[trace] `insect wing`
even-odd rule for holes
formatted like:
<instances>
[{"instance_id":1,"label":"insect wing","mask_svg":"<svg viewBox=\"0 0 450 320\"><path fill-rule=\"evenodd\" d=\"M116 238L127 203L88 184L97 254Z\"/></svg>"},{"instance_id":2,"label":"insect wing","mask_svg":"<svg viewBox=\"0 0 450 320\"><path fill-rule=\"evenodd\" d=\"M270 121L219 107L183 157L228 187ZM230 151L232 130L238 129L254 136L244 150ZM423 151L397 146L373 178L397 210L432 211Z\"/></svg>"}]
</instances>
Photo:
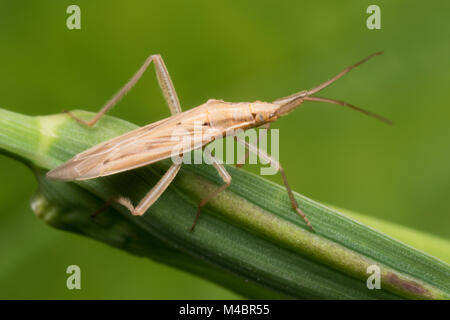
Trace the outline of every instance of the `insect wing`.
<instances>
[{"instance_id":1,"label":"insect wing","mask_svg":"<svg viewBox=\"0 0 450 320\"><path fill-rule=\"evenodd\" d=\"M62 165L47 173L48 178L60 180L84 180L102 176L106 176L140 167L201 147L210 141L212 134L205 134L205 127L197 124L204 123L206 115L200 111L183 114L179 114L152 124L148 125L102 143L84 151Z\"/></svg>"}]
</instances>

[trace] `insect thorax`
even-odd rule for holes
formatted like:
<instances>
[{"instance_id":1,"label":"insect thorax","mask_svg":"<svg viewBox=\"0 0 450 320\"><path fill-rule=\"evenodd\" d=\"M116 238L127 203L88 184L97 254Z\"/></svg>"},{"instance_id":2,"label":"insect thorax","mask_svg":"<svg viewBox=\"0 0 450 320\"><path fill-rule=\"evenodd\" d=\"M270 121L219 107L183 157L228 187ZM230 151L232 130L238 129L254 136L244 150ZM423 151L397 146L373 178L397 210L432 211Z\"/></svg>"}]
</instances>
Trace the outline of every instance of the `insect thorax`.
<instances>
[{"instance_id":1,"label":"insect thorax","mask_svg":"<svg viewBox=\"0 0 450 320\"><path fill-rule=\"evenodd\" d=\"M267 122L274 121L273 119L276 109L280 106L269 103L257 101L255 102L249 102L235 103L225 102L221 100L210 100L207 102L208 108L207 108L209 124L210 126L224 131L229 130L246 129L259 126Z\"/></svg>"}]
</instances>

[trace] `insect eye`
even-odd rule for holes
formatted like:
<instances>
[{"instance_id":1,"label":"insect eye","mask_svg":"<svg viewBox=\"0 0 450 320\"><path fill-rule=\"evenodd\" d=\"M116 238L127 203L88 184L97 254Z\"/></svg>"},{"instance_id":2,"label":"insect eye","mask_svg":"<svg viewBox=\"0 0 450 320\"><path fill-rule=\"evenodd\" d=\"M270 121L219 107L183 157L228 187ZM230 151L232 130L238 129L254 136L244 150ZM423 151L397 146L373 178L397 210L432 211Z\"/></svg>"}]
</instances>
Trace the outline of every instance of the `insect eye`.
<instances>
[{"instance_id":1,"label":"insect eye","mask_svg":"<svg viewBox=\"0 0 450 320\"><path fill-rule=\"evenodd\" d=\"M264 118L262 114L260 113L259 112L256 116L256 121L261 122L265 121L264 120Z\"/></svg>"}]
</instances>

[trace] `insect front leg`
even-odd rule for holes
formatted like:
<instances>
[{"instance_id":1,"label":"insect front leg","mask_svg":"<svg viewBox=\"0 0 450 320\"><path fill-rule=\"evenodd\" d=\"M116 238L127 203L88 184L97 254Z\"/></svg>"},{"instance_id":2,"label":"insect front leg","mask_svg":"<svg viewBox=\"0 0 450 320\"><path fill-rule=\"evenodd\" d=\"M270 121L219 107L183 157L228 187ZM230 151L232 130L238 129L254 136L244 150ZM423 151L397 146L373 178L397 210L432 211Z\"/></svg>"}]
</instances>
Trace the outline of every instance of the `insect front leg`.
<instances>
[{"instance_id":1,"label":"insect front leg","mask_svg":"<svg viewBox=\"0 0 450 320\"><path fill-rule=\"evenodd\" d=\"M127 208L131 213L136 216L140 216L144 214L148 209L161 195L167 188L173 180L179 171L181 164L174 164L169 168L161 179L157 183L144 197L135 208L130 200L124 197L115 197L112 201L116 202Z\"/></svg>"},{"instance_id":2,"label":"insect front leg","mask_svg":"<svg viewBox=\"0 0 450 320\"><path fill-rule=\"evenodd\" d=\"M245 154L243 158L238 160L235 166L237 167L235 168L242 168L249 156L249 151L247 147L245 150ZM259 129L269 129L270 127L270 123L267 123L263 125L259 127L257 128ZM267 134L267 130L263 130L262 133L261 138L265 138ZM259 146L260 137L258 133L257 138L257 143ZM235 135L235 140L237 143L237 138Z\"/></svg>"},{"instance_id":3,"label":"insect front leg","mask_svg":"<svg viewBox=\"0 0 450 320\"><path fill-rule=\"evenodd\" d=\"M288 194L292 206L295 211L302 217L309 228L313 229L311 224L302 210L300 209L287 180L284 170L279 162L262 150L255 146L238 137L237 136L237 141L246 147L251 152L256 153L260 157L271 163L271 165L275 167L277 171L279 171Z\"/></svg>"},{"instance_id":4,"label":"insect front leg","mask_svg":"<svg viewBox=\"0 0 450 320\"><path fill-rule=\"evenodd\" d=\"M168 104L171 114L181 113L181 106L171 79L163 60L160 55L150 55L139 69L127 83L110 99L90 121L83 120L77 117L67 110L66 113L78 122L84 125L91 126L95 125L100 119L104 115L120 101L133 87L137 83L152 61L155 63L155 69L159 85Z\"/></svg>"},{"instance_id":5,"label":"insect front leg","mask_svg":"<svg viewBox=\"0 0 450 320\"><path fill-rule=\"evenodd\" d=\"M194 231L197 222L200 216L201 212L201 208L205 206L206 204L220 193L229 187L232 179L230 174L229 174L224 166L213 156L212 156L211 152L208 148L204 148L204 152L205 156L209 159L213 166L214 166L225 183L225 184L220 187L212 192L206 197L200 201L194 221L191 227L191 231Z\"/></svg>"}]
</instances>

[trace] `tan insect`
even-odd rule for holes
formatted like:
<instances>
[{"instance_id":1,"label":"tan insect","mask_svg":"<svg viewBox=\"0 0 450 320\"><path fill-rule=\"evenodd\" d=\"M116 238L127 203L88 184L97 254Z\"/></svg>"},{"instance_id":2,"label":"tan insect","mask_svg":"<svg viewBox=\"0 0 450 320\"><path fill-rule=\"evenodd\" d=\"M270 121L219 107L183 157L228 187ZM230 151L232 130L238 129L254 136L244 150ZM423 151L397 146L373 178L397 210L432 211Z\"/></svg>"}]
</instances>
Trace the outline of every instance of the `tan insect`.
<instances>
[{"instance_id":1,"label":"tan insect","mask_svg":"<svg viewBox=\"0 0 450 320\"><path fill-rule=\"evenodd\" d=\"M93 118L87 122L68 112L70 116L80 123L91 127L126 94L137 82L153 60L155 65L157 78L172 115L164 119L137 129L93 147L77 155L65 163L47 173L48 178L60 180L83 180L110 175L144 166L171 157L171 152L176 148L187 152L197 148L204 147L215 138L211 136L194 135L193 125L200 122L204 128L213 129L223 136L231 130L268 126L272 122L303 104L304 101L325 102L348 107L388 123L390 121L378 115L341 101L312 96L332 83L354 68L381 52L377 52L344 70L329 80L310 90L305 90L271 102L248 102L232 103L219 100L210 100L195 108L182 112L176 92L165 65L160 55L151 55L125 86L115 94ZM126 197L117 197L113 200L128 208L133 215L143 215L147 210L160 196L170 184L180 169L181 163L174 163L155 186L143 198L135 208ZM293 208L312 230L311 224L296 202L281 164L261 149L235 136L236 141L268 162L280 172ZM224 166L205 148L205 155L217 170L225 184L205 197L199 204L197 214L192 226L193 230L200 214L200 210L213 198L231 184L231 177ZM190 149L179 145L181 140L171 139L175 128L182 128L195 140Z\"/></svg>"}]
</instances>

